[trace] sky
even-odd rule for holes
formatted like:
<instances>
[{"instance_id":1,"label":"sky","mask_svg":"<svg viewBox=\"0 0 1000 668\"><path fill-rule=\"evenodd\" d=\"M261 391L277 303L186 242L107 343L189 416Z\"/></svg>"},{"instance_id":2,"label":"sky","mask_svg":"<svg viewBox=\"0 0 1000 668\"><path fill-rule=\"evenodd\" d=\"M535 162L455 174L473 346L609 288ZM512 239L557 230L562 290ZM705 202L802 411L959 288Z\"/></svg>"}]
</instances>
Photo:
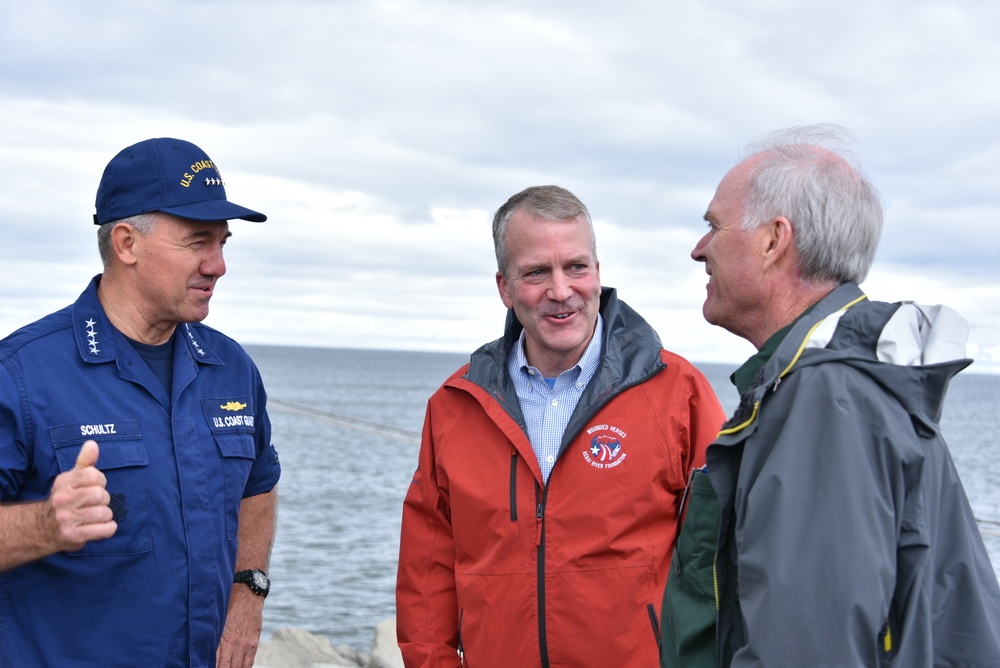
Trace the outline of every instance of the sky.
<instances>
[{"instance_id":1,"label":"sky","mask_svg":"<svg viewBox=\"0 0 1000 668\"><path fill-rule=\"evenodd\" d=\"M511 1L200 0L196 4L145 0L0 2L0 329L5 333L72 302L101 269L92 221L96 189L105 164L123 147L150 137L174 136L197 143L219 165L230 200L269 215L266 224L232 221L227 263L206 322L246 344L469 352L501 334L505 313L496 288L490 219L510 195L532 185L559 184L586 203L594 219L602 281L653 324L666 347L695 362L738 364L755 351L749 343L702 320L707 275L688 255L706 228L702 218L716 186L746 144L775 128L831 122L850 129L864 168L883 197L887 227L864 290L874 299L949 304L969 320L970 371L1000 373L1000 2L975 0L812 3L799 0L739 0L711 2L553 0Z\"/></svg>"}]
</instances>

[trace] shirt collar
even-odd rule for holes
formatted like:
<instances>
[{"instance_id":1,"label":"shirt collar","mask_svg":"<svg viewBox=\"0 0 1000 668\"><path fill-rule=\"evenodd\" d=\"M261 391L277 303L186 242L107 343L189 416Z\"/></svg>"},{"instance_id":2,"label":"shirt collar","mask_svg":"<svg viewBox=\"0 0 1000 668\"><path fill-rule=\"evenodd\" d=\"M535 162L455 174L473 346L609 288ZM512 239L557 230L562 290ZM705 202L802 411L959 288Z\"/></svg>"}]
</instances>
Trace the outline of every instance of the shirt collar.
<instances>
[{"instance_id":1,"label":"shirt collar","mask_svg":"<svg viewBox=\"0 0 1000 668\"><path fill-rule=\"evenodd\" d=\"M599 312L594 333L583 355L577 364L562 373L579 371L578 384L585 385L596 372L600 365L604 334L604 325L603 318ZM527 361L524 351L525 330L522 329L517 341L511 351L511 371L517 370L523 373L527 373L531 366Z\"/></svg>"},{"instance_id":2,"label":"shirt collar","mask_svg":"<svg viewBox=\"0 0 1000 668\"><path fill-rule=\"evenodd\" d=\"M103 275L96 275L72 307L74 333L81 358L88 363L103 363L117 359L117 349L116 332L124 341L125 336L116 330L107 316L96 292ZM184 341L191 353L191 357L199 362L211 364L222 364L221 360L207 344L197 330L188 323L179 323L175 335Z\"/></svg>"}]
</instances>

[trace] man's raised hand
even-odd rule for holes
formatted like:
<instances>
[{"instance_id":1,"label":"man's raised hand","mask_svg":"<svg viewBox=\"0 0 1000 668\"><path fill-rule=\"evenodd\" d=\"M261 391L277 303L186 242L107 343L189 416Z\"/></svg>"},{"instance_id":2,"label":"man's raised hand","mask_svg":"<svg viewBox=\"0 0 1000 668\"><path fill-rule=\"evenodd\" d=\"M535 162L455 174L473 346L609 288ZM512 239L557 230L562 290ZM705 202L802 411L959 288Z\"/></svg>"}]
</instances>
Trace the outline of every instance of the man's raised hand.
<instances>
[{"instance_id":1,"label":"man's raised hand","mask_svg":"<svg viewBox=\"0 0 1000 668\"><path fill-rule=\"evenodd\" d=\"M49 499L49 513L58 549L72 551L81 549L87 542L109 538L115 534L117 526L109 506L110 496L106 489L106 477L96 466L99 455L99 446L94 440L88 440L81 446L74 468L59 475L55 479Z\"/></svg>"}]
</instances>

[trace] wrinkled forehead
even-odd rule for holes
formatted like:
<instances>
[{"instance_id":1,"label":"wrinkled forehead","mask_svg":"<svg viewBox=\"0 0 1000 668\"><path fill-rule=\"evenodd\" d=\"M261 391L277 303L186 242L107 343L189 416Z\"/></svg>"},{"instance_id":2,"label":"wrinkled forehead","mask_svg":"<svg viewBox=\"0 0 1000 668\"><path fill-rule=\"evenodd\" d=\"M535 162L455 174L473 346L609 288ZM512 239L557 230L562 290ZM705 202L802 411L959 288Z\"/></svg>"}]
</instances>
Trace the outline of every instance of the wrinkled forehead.
<instances>
[{"instance_id":1,"label":"wrinkled forehead","mask_svg":"<svg viewBox=\"0 0 1000 668\"><path fill-rule=\"evenodd\" d=\"M757 168L765 162L768 157L767 153L758 153L742 160L729 170L720 184L720 189L724 183L732 191L740 195L744 195L749 185L750 180Z\"/></svg>"},{"instance_id":2,"label":"wrinkled forehead","mask_svg":"<svg viewBox=\"0 0 1000 668\"><path fill-rule=\"evenodd\" d=\"M727 215L742 215L743 206L749 187L749 179L754 168L761 161L757 155L742 161L728 171L719 183L714 196L705 215L706 219L717 220Z\"/></svg>"},{"instance_id":3,"label":"wrinkled forehead","mask_svg":"<svg viewBox=\"0 0 1000 668\"><path fill-rule=\"evenodd\" d=\"M179 235L190 236L229 238L231 234L228 220L210 221L201 221L177 217L159 211L156 215L156 226L168 229Z\"/></svg>"}]
</instances>

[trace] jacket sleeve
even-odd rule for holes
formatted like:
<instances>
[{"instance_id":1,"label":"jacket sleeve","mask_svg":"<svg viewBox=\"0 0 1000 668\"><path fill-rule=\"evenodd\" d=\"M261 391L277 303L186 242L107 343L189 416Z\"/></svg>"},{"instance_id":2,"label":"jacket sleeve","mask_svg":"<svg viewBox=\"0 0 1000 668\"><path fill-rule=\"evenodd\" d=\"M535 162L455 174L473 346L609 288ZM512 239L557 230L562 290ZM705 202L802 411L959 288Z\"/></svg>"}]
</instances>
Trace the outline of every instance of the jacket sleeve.
<instances>
[{"instance_id":1,"label":"jacket sleeve","mask_svg":"<svg viewBox=\"0 0 1000 668\"><path fill-rule=\"evenodd\" d=\"M706 463L706 452L709 445L714 441L726 419L725 414L715 393L707 379L696 370L690 399L689 418L690 440L689 438L690 456L685 474L690 474L692 469L701 468Z\"/></svg>"},{"instance_id":2,"label":"jacket sleeve","mask_svg":"<svg viewBox=\"0 0 1000 668\"><path fill-rule=\"evenodd\" d=\"M244 493L244 498L270 492L277 485L281 472L280 463L277 452L271 441L271 425L266 407L267 397L260 374L255 365L251 363L256 390L255 395L256 421L254 438L256 457Z\"/></svg>"},{"instance_id":3,"label":"jacket sleeve","mask_svg":"<svg viewBox=\"0 0 1000 668\"><path fill-rule=\"evenodd\" d=\"M821 365L801 369L788 377L761 405L757 428L744 444L735 500L739 601L745 626L746 644L733 655L732 668L755 666L876 665L880 660L880 633L889 612L895 577L896 541L906 500L906 471L898 455L906 439L918 439L904 410L870 379L843 365Z\"/></svg>"},{"instance_id":4,"label":"jacket sleeve","mask_svg":"<svg viewBox=\"0 0 1000 668\"><path fill-rule=\"evenodd\" d=\"M28 475L32 465L32 453L25 435L25 426L31 423L24 415L24 402L20 400L19 384L23 388L23 383L16 383L12 373L4 366L0 364L0 433L3 439L0 443L0 502L22 500L19 495L23 484Z\"/></svg>"},{"instance_id":5,"label":"jacket sleeve","mask_svg":"<svg viewBox=\"0 0 1000 668\"><path fill-rule=\"evenodd\" d=\"M683 435L680 444L682 486L687 480L693 468L701 468L705 463L707 447L713 442L727 418L710 383L700 371L681 357L664 350L660 354L667 367L663 381L670 397L665 417L674 423L666 429L668 433L678 433Z\"/></svg>"},{"instance_id":6,"label":"jacket sleeve","mask_svg":"<svg viewBox=\"0 0 1000 668\"><path fill-rule=\"evenodd\" d=\"M439 483L433 425L433 397L426 414L417 468L404 500L396 591L397 637L406 668L459 667L459 619L455 577L455 550L447 490Z\"/></svg>"}]
</instances>

